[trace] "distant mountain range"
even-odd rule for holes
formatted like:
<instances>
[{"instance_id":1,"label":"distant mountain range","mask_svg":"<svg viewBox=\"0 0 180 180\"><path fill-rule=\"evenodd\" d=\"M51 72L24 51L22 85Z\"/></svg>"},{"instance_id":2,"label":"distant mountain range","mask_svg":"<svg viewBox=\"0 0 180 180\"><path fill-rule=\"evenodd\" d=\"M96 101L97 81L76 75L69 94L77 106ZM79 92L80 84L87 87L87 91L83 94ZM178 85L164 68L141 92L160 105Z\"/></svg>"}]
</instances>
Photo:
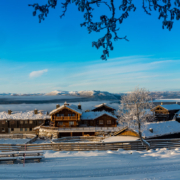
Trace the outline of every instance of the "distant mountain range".
<instances>
[{"instance_id":1,"label":"distant mountain range","mask_svg":"<svg viewBox=\"0 0 180 180\"><path fill-rule=\"evenodd\" d=\"M46 97L51 96L55 98L54 96L58 97L58 99L69 97L83 98L91 98L99 100L103 99L112 100L119 100L122 95L127 94L125 93L112 93L105 91L92 90L88 91L66 91L57 90L47 93L34 93L26 94L8 93L0 93L1 98L5 96L17 97L28 96L37 96ZM151 92L153 99L167 99L180 98L180 91L159 91L155 92Z\"/></svg>"}]
</instances>

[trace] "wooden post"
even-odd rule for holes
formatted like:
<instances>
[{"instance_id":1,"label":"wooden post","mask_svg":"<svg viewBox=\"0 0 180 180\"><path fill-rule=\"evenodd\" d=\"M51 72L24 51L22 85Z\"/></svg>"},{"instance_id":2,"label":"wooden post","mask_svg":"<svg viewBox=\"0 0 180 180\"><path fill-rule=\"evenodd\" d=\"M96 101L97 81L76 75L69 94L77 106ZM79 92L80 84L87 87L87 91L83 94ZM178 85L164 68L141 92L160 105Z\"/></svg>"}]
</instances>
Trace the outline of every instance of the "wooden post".
<instances>
[{"instance_id":1,"label":"wooden post","mask_svg":"<svg viewBox=\"0 0 180 180\"><path fill-rule=\"evenodd\" d=\"M73 132L70 132L71 138L73 136Z\"/></svg>"}]
</instances>

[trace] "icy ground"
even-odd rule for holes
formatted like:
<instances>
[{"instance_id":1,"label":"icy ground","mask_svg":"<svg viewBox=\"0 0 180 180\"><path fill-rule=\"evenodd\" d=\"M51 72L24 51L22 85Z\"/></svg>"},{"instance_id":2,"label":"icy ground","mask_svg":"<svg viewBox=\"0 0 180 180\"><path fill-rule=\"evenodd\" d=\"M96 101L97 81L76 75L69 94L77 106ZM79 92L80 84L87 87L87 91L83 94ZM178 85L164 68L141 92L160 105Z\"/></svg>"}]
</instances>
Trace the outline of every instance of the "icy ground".
<instances>
[{"instance_id":1,"label":"icy ground","mask_svg":"<svg viewBox=\"0 0 180 180\"><path fill-rule=\"evenodd\" d=\"M0 144L24 144L30 140L31 139L13 139L3 138L1 139L0 140Z\"/></svg>"},{"instance_id":2,"label":"icy ground","mask_svg":"<svg viewBox=\"0 0 180 180\"><path fill-rule=\"evenodd\" d=\"M52 179L55 180L59 179L68 180L118 180L123 179L130 180L137 180L141 179L152 180L159 180L180 179L180 149L171 150L163 149L158 149L156 150L144 151L140 152L119 150L119 151L104 151L78 152L61 152L45 151L45 159L38 163L26 163L24 168L22 164L0 164L0 179L19 179L17 180L32 179L48 180Z\"/></svg>"}]
</instances>

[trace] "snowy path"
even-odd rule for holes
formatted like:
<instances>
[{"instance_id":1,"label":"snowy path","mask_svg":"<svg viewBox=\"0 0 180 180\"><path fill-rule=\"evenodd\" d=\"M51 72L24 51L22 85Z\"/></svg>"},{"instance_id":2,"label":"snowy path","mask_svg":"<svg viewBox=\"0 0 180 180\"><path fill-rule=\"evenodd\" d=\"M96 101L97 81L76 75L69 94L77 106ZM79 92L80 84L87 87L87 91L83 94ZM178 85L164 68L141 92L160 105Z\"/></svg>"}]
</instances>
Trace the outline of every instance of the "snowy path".
<instances>
[{"instance_id":1,"label":"snowy path","mask_svg":"<svg viewBox=\"0 0 180 180\"><path fill-rule=\"evenodd\" d=\"M156 179L180 179L180 149L173 150L169 151L165 149L162 150L146 152L123 151L119 151L113 152L111 151L103 152L47 152L45 153L46 159L40 163L27 163L24 168L22 164L11 164L13 165L1 164L0 167L0 179L54 179L64 179L66 180L71 179L75 180L82 179L104 180L108 179L112 180L119 179Z\"/></svg>"}]
</instances>

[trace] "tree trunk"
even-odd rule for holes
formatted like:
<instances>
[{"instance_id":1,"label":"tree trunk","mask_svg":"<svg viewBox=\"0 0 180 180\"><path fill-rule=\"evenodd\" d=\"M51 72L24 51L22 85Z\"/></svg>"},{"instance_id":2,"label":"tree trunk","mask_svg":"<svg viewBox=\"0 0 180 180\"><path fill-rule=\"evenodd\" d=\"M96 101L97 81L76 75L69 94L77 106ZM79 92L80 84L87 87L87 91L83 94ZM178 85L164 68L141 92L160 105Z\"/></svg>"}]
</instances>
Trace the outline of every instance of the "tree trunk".
<instances>
[{"instance_id":1,"label":"tree trunk","mask_svg":"<svg viewBox=\"0 0 180 180\"><path fill-rule=\"evenodd\" d=\"M146 146L146 150L149 150L150 148L150 144L142 138L142 134L139 130L139 137L141 141L142 145Z\"/></svg>"},{"instance_id":2,"label":"tree trunk","mask_svg":"<svg viewBox=\"0 0 180 180\"><path fill-rule=\"evenodd\" d=\"M139 120L139 116L138 119L138 129L139 137L141 141L142 145L146 146L146 150L149 150L150 148L150 144L142 138L141 127L140 121Z\"/></svg>"}]
</instances>

